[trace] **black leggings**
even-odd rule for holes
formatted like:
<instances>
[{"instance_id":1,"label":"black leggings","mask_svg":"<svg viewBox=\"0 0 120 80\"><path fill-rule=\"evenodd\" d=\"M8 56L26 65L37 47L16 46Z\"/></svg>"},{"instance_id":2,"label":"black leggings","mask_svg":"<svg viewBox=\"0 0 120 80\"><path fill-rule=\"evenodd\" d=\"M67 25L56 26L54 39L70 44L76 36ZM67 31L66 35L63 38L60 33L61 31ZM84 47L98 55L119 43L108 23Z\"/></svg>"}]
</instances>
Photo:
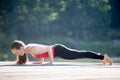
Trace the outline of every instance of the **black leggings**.
<instances>
[{"instance_id":1,"label":"black leggings","mask_svg":"<svg viewBox=\"0 0 120 80\"><path fill-rule=\"evenodd\" d=\"M104 58L104 56L100 54L95 53L97 52L89 51L81 51L68 48L65 46L61 44L57 44L53 45L55 53L54 57L59 57L65 59L71 59L69 60L74 59L86 58L97 59L103 60Z\"/></svg>"}]
</instances>

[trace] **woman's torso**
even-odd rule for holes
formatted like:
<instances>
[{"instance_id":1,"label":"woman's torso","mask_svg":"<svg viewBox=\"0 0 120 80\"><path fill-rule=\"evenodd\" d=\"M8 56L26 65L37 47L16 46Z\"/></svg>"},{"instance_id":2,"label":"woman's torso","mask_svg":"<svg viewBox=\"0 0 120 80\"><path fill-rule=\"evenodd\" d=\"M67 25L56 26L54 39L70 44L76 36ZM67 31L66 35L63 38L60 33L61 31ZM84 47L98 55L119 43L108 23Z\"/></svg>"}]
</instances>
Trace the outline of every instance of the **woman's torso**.
<instances>
[{"instance_id":1,"label":"woman's torso","mask_svg":"<svg viewBox=\"0 0 120 80\"><path fill-rule=\"evenodd\" d=\"M27 52L33 56L33 57L38 58L45 57L43 58L48 58L48 50L51 49L52 49L52 53L53 51L53 50L51 46L49 45L35 44L28 44L26 47Z\"/></svg>"}]
</instances>

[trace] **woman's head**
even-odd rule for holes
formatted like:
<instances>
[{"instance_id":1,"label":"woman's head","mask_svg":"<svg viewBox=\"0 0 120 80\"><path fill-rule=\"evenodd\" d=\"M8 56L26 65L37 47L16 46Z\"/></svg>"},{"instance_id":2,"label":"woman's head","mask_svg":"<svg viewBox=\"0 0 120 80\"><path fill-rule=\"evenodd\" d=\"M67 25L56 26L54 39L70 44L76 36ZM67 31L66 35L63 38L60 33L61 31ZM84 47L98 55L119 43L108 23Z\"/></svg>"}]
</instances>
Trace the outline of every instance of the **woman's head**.
<instances>
[{"instance_id":1,"label":"woman's head","mask_svg":"<svg viewBox=\"0 0 120 80\"><path fill-rule=\"evenodd\" d=\"M24 42L23 42L19 40L14 40L11 45L11 49L20 49L20 47L24 47L25 46Z\"/></svg>"},{"instance_id":2,"label":"woman's head","mask_svg":"<svg viewBox=\"0 0 120 80\"><path fill-rule=\"evenodd\" d=\"M16 40L12 42L11 46L11 50L13 54L17 55L17 62L15 63L20 64L25 64L27 60L27 56L26 56L24 48L25 46L24 42L23 42L19 40Z\"/></svg>"},{"instance_id":3,"label":"woman's head","mask_svg":"<svg viewBox=\"0 0 120 80\"><path fill-rule=\"evenodd\" d=\"M18 40L14 40L16 41L13 41L11 45L11 49L12 53L17 54L15 55L22 56L25 52L24 48L25 46L25 45L22 41Z\"/></svg>"}]
</instances>

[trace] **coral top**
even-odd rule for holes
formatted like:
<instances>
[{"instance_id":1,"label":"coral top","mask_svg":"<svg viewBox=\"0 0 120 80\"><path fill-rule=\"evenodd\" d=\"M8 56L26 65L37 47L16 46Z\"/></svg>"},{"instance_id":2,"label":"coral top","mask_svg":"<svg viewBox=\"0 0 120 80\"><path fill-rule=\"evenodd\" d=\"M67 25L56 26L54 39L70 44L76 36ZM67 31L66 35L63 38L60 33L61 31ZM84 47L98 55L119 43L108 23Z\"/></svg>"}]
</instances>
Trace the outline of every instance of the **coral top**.
<instances>
[{"instance_id":1,"label":"coral top","mask_svg":"<svg viewBox=\"0 0 120 80\"><path fill-rule=\"evenodd\" d=\"M49 58L48 52L46 52L44 53L35 55L34 57L37 59L44 58ZM54 48L52 46L52 53L54 57L55 51L54 53Z\"/></svg>"}]
</instances>

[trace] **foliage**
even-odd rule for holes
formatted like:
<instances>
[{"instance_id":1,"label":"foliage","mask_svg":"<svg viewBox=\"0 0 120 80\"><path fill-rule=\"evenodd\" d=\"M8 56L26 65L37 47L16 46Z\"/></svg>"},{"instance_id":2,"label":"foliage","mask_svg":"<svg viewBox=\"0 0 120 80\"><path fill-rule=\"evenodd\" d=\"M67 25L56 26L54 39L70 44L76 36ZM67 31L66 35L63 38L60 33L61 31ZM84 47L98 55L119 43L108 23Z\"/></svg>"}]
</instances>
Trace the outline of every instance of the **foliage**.
<instances>
[{"instance_id":1,"label":"foliage","mask_svg":"<svg viewBox=\"0 0 120 80\"><path fill-rule=\"evenodd\" d=\"M112 41L112 39L120 39L120 31L119 27L120 23L119 22L120 16L115 14L120 12L118 7L119 0L0 0L0 54L9 53L10 53L9 47L12 40L19 39L24 41L27 43L31 42L46 43L44 44L64 43L69 46L72 47L78 48L82 45L86 47L85 49L90 49L91 46L100 46L98 45L100 44L94 45L94 41L104 41ZM94 47L97 52L97 50L103 52L105 50L98 47ZM79 41L86 42L90 42L90 44L88 43L89 44L84 43L84 44L79 43ZM118 53L119 50L116 50L116 47L114 50L112 49L113 52ZM106 47L107 52L109 52ZM111 45L109 46L113 46L115 45ZM91 42L92 40L93 44Z\"/></svg>"}]
</instances>

